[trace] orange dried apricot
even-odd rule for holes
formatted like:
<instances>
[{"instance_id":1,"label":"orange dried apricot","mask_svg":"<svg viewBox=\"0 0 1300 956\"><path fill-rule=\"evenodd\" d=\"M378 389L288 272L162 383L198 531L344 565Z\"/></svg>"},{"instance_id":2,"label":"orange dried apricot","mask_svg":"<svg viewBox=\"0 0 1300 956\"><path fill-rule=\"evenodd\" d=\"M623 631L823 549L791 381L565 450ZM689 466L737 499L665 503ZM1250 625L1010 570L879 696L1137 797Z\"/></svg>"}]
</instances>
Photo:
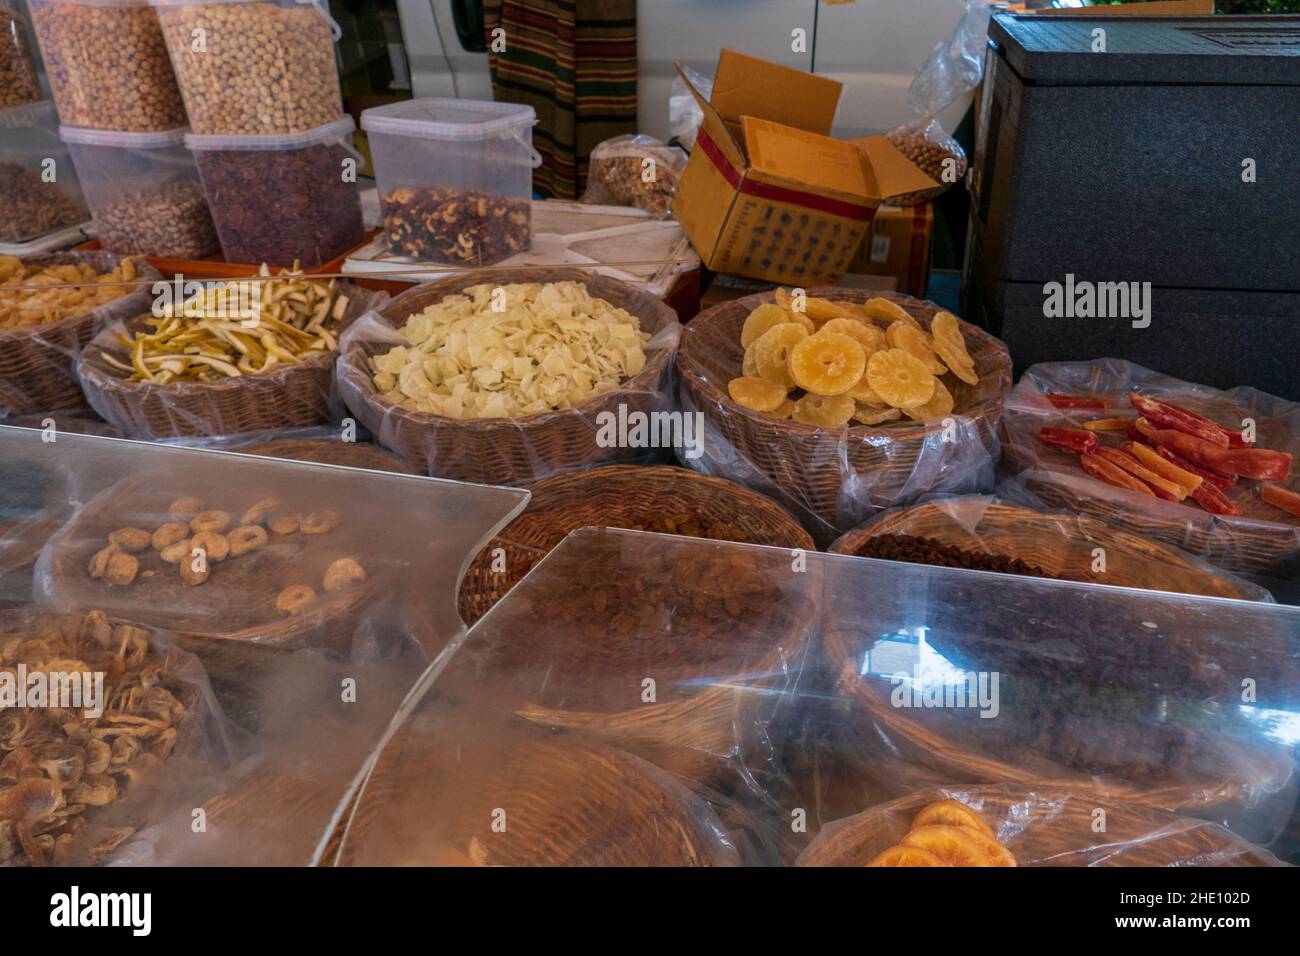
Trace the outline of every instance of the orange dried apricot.
<instances>
[{"instance_id":1,"label":"orange dried apricot","mask_svg":"<svg viewBox=\"0 0 1300 956\"><path fill-rule=\"evenodd\" d=\"M844 394L861 378L867 362L865 350L854 338L832 332L819 332L798 343L790 353L789 369L794 383L810 393L827 396Z\"/></svg>"},{"instance_id":2,"label":"orange dried apricot","mask_svg":"<svg viewBox=\"0 0 1300 956\"><path fill-rule=\"evenodd\" d=\"M1016 866L1014 856L996 841L971 828L945 825L926 825L912 830L901 841L902 845L925 849L953 866L996 867Z\"/></svg>"}]
</instances>

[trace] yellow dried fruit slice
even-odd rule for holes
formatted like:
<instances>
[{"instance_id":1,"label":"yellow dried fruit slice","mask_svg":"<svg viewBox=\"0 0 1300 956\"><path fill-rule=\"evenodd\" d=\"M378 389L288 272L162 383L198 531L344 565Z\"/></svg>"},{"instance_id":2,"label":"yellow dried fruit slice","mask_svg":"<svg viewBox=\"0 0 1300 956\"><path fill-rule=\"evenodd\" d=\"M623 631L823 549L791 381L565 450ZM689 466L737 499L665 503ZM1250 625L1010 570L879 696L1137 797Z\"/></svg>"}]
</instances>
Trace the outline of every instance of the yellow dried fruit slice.
<instances>
[{"instance_id":1,"label":"yellow dried fruit slice","mask_svg":"<svg viewBox=\"0 0 1300 956\"><path fill-rule=\"evenodd\" d=\"M867 364L867 375L870 386L886 403L896 408L913 407L925 404L933 397L936 379L922 362L907 352L893 348L874 353Z\"/></svg>"},{"instance_id":2,"label":"yellow dried fruit slice","mask_svg":"<svg viewBox=\"0 0 1300 956\"><path fill-rule=\"evenodd\" d=\"M901 419L904 415L899 409L888 407L880 407L856 402L855 412L851 420L864 425L874 426Z\"/></svg>"},{"instance_id":3,"label":"yellow dried fruit slice","mask_svg":"<svg viewBox=\"0 0 1300 956\"><path fill-rule=\"evenodd\" d=\"M840 304L828 299L817 297L807 297L805 304L805 313L814 323L819 324L838 318L846 317L847 313Z\"/></svg>"},{"instance_id":4,"label":"yellow dried fruit slice","mask_svg":"<svg viewBox=\"0 0 1300 956\"><path fill-rule=\"evenodd\" d=\"M741 333L741 345L746 348L761 335L774 325L791 321L787 312L778 306L768 303L764 303L755 308L746 318Z\"/></svg>"},{"instance_id":5,"label":"yellow dried fruit slice","mask_svg":"<svg viewBox=\"0 0 1300 956\"><path fill-rule=\"evenodd\" d=\"M809 337L809 333L803 325L791 321L771 327L750 346L755 356L755 364L759 377L783 386L787 391L794 385L789 369L789 360L792 351L797 344Z\"/></svg>"},{"instance_id":6,"label":"yellow dried fruit slice","mask_svg":"<svg viewBox=\"0 0 1300 956\"><path fill-rule=\"evenodd\" d=\"M858 403L876 407L881 409L890 407L886 401L871 387L868 377L864 371L863 377L845 393L854 399Z\"/></svg>"},{"instance_id":7,"label":"yellow dried fruit slice","mask_svg":"<svg viewBox=\"0 0 1300 956\"><path fill-rule=\"evenodd\" d=\"M1014 856L997 842L970 828L945 825L927 825L912 830L901 840L901 845L916 847L927 850L953 866L991 867L1008 867L1016 865Z\"/></svg>"},{"instance_id":8,"label":"yellow dried fruit slice","mask_svg":"<svg viewBox=\"0 0 1300 956\"><path fill-rule=\"evenodd\" d=\"M942 381L936 378L935 383L934 393L931 399L923 405L901 409L907 416L919 422L926 423L943 419L953 411L954 405L953 397Z\"/></svg>"},{"instance_id":9,"label":"yellow dried fruit slice","mask_svg":"<svg viewBox=\"0 0 1300 956\"><path fill-rule=\"evenodd\" d=\"M848 391L862 376L867 363L866 351L854 338L832 332L819 332L798 343L790 354L790 373L796 385L811 393L819 395L840 395Z\"/></svg>"},{"instance_id":10,"label":"yellow dried fruit slice","mask_svg":"<svg viewBox=\"0 0 1300 956\"><path fill-rule=\"evenodd\" d=\"M786 420L791 419L796 407L796 401L788 398L771 413L773 417Z\"/></svg>"},{"instance_id":11,"label":"yellow dried fruit slice","mask_svg":"<svg viewBox=\"0 0 1300 956\"><path fill-rule=\"evenodd\" d=\"M742 376L747 377L760 377L758 371L756 360L756 354L754 345L752 342L750 346L746 348L742 362Z\"/></svg>"},{"instance_id":12,"label":"yellow dried fruit slice","mask_svg":"<svg viewBox=\"0 0 1300 956\"><path fill-rule=\"evenodd\" d=\"M840 427L848 423L854 413L856 406L852 399L845 395L826 396L814 394L809 394L796 401L792 416L794 420L807 424L823 427Z\"/></svg>"},{"instance_id":13,"label":"yellow dried fruit slice","mask_svg":"<svg viewBox=\"0 0 1300 956\"><path fill-rule=\"evenodd\" d=\"M912 829L930 825L944 825L972 828L990 839L996 840L996 833L972 808L954 799L945 799L928 804L917 814L912 823Z\"/></svg>"},{"instance_id":14,"label":"yellow dried fruit slice","mask_svg":"<svg viewBox=\"0 0 1300 956\"><path fill-rule=\"evenodd\" d=\"M774 293L775 302L779 307L788 311L793 311L793 304L794 298L790 290L780 286Z\"/></svg>"},{"instance_id":15,"label":"yellow dried fruit slice","mask_svg":"<svg viewBox=\"0 0 1300 956\"><path fill-rule=\"evenodd\" d=\"M786 399L787 389L761 378L741 377L729 381L728 391L733 401L742 406L756 411L767 412L775 410Z\"/></svg>"},{"instance_id":16,"label":"yellow dried fruit slice","mask_svg":"<svg viewBox=\"0 0 1300 956\"><path fill-rule=\"evenodd\" d=\"M933 374L939 375L949 370L938 358L932 347L929 335L915 326L901 320L890 325L885 333L889 347L902 349L921 360Z\"/></svg>"},{"instance_id":17,"label":"yellow dried fruit slice","mask_svg":"<svg viewBox=\"0 0 1300 956\"><path fill-rule=\"evenodd\" d=\"M879 329L851 318L835 318L826 322L819 331L848 335L858 341L863 347L868 357L873 353L886 347L886 339Z\"/></svg>"},{"instance_id":18,"label":"yellow dried fruit slice","mask_svg":"<svg viewBox=\"0 0 1300 956\"><path fill-rule=\"evenodd\" d=\"M868 318L882 323L887 326L897 321L903 321L911 323L919 329L921 324L896 302L882 297L872 297L863 306L863 314Z\"/></svg>"},{"instance_id":19,"label":"yellow dried fruit slice","mask_svg":"<svg viewBox=\"0 0 1300 956\"><path fill-rule=\"evenodd\" d=\"M786 310L787 322L792 322L802 325L810 335L817 331L816 325L805 313L792 310Z\"/></svg>"},{"instance_id":20,"label":"yellow dried fruit slice","mask_svg":"<svg viewBox=\"0 0 1300 956\"><path fill-rule=\"evenodd\" d=\"M950 865L936 855L926 850L916 847L895 846L887 849L868 862L865 866L872 867L942 867Z\"/></svg>"},{"instance_id":21,"label":"yellow dried fruit slice","mask_svg":"<svg viewBox=\"0 0 1300 956\"><path fill-rule=\"evenodd\" d=\"M931 323L931 331L934 350L956 376L963 381L973 385L978 383L979 378L974 369L974 363L967 349L957 318L949 312L940 311L934 317Z\"/></svg>"}]
</instances>

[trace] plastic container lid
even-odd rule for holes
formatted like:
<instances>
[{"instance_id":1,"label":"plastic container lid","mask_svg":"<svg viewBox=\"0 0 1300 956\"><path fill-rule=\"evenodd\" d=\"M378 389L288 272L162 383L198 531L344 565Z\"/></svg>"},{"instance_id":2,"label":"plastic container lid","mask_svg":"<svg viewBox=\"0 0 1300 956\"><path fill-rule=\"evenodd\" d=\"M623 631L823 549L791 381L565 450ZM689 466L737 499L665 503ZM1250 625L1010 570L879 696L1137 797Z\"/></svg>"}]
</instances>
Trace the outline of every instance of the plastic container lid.
<instances>
[{"instance_id":1,"label":"plastic container lid","mask_svg":"<svg viewBox=\"0 0 1300 956\"><path fill-rule=\"evenodd\" d=\"M185 133L184 145L192 151L284 151L342 142L351 145L348 139L357 126L352 118L346 115L334 121L299 133L266 135L260 134L242 134L226 135Z\"/></svg>"},{"instance_id":2,"label":"plastic container lid","mask_svg":"<svg viewBox=\"0 0 1300 956\"><path fill-rule=\"evenodd\" d=\"M189 127L180 127L170 130L154 132L123 132L62 125L59 128L59 136L66 143L95 146L134 149L150 149L182 146Z\"/></svg>"},{"instance_id":3,"label":"plastic container lid","mask_svg":"<svg viewBox=\"0 0 1300 956\"><path fill-rule=\"evenodd\" d=\"M58 124L53 102L47 98L30 103L0 109L0 128L13 129L23 129L46 126L52 129Z\"/></svg>"},{"instance_id":4,"label":"plastic container lid","mask_svg":"<svg viewBox=\"0 0 1300 956\"><path fill-rule=\"evenodd\" d=\"M447 98L419 98L362 111L361 128L369 132L428 139L465 141L490 139L508 135L517 130L530 128L537 123L535 110L528 105Z\"/></svg>"}]
</instances>

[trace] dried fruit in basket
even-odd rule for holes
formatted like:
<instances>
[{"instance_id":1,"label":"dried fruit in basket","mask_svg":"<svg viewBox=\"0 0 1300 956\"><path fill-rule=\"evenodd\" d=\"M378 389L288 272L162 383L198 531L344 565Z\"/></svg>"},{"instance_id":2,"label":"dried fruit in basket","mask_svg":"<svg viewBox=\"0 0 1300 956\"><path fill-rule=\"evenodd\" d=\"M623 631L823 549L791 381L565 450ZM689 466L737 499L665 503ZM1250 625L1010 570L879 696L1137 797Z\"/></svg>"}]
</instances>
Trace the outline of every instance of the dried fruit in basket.
<instances>
[{"instance_id":1,"label":"dried fruit in basket","mask_svg":"<svg viewBox=\"0 0 1300 956\"><path fill-rule=\"evenodd\" d=\"M815 394L807 394L796 402L792 415L795 420L802 423L821 427L834 428L846 425L855 413L856 405L852 399L845 395L826 396Z\"/></svg>"},{"instance_id":2,"label":"dried fruit in basket","mask_svg":"<svg viewBox=\"0 0 1300 956\"><path fill-rule=\"evenodd\" d=\"M929 851L916 847L895 846L889 848L878 855L865 865L869 867L945 867L950 865Z\"/></svg>"},{"instance_id":3,"label":"dried fruit in basket","mask_svg":"<svg viewBox=\"0 0 1300 956\"><path fill-rule=\"evenodd\" d=\"M848 335L858 341L862 346L868 357L875 352L887 347L886 339L880 330L875 327L851 318L835 318L826 322L819 331Z\"/></svg>"},{"instance_id":4,"label":"dried fruit in basket","mask_svg":"<svg viewBox=\"0 0 1300 956\"><path fill-rule=\"evenodd\" d=\"M1138 479L1148 486L1156 496L1166 500L1177 501L1182 500L1188 495L1179 485L1160 476L1144 466L1140 461L1123 451L1112 448L1100 448L1094 453Z\"/></svg>"},{"instance_id":5,"label":"dried fruit in basket","mask_svg":"<svg viewBox=\"0 0 1300 956\"><path fill-rule=\"evenodd\" d=\"M1095 433L1079 429L1044 427L1039 431L1039 439L1045 444L1071 452L1081 454L1093 452L1099 447L1100 440Z\"/></svg>"},{"instance_id":6,"label":"dried fruit in basket","mask_svg":"<svg viewBox=\"0 0 1300 956\"><path fill-rule=\"evenodd\" d=\"M1081 456L1080 460L1083 470L1091 476L1114 486L1139 494L1154 497L1155 493L1151 488L1119 467L1096 454L1086 453Z\"/></svg>"},{"instance_id":7,"label":"dried fruit in basket","mask_svg":"<svg viewBox=\"0 0 1300 956\"><path fill-rule=\"evenodd\" d=\"M1201 476L1181 468L1144 444L1129 441L1121 444L1120 450L1132 456L1153 472L1178 486L1184 492L1183 497L1189 495L1197 489L1204 480Z\"/></svg>"},{"instance_id":8,"label":"dried fruit in basket","mask_svg":"<svg viewBox=\"0 0 1300 956\"><path fill-rule=\"evenodd\" d=\"M890 405L897 408L913 407L925 404L933 397L936 379L922 362L910 354L898 349L889 349L875 353L867 363L867 375L870 387Z\"/></svg>"},{"instance_id":9,"label":"dried fruit in basket","mask_svg":"<svg viewBox=\"0 0 1300 956\"><path fill-rule=\"evenodd\" d=\"M728 391L732 400L743 407L760 412L768 412L776 410L787 398L787 388L763 378L742 377L731 380L728 384Z\"/></svg>"},{"instance_id":10,"label":"dried fruit in basket","mask_svg":"<svg viewBox=\"0 0 1300 956\"><path fill-rule=\"evenodd\" d=\"M1101 396L1087 396L1052 393L1044 396L1053 407L1064 410L1086 409L1091 410L1105 410L1108 406L1107 400Z\"/></svg>"},{"instance_id":11,"label":"dried fruit in basket","mask_svg":"<svg viewBox=\"0 0 1300 956\"><path fill-rule=\"evenodd\" d=\"M27 264L14 256L0 256L0 330L36 327L86 313L133 291L139 275L136 259L128 257L109 272L100 273L84 262L45 265Z\"/></svg>"},{"instance_id":12,"label":"dried fruit in basket","mask_svg":"<svg viewBox=\"0 0 1300 956\"><path fill-rule=\"evenodd\" d=\"M789 365L791 353L796 346L810 335L805 327L794 322L784 322L771 327L754 341L750 348L754 351L756 368L759 377L782 386L788 391L794 384Z\"/></svg>"},{"instance_id":13,"label":"dried fruit in basket","mask_svg":"<svg viewBox=\"0 0 1300 956\"><path fill-rule=\"evenodd\" d=\"M741 330L741 345L747 348L763 334L776 325L793 321L789 313L778 306L768 303L763 303L750 312L746 318Z\"/></svg>"},{"instance_id":14,"label":"dried fruit in basket","mask_svg":"<svg viewBox=\"0 0 1300 956\"><path fill-rule=\"evenodd\" d=\"M1257 480L1282 480L1288 475L1291 463L1291 454L1260 448L1226 448L1208 440L1172 429L1158 429L1144 418L1135 423L1138 433L1158 446L1165 447L1201 466L1222 474Z\"/></svg>"},{"instance_id":15,"label":"dried fruit in basket","mask_svg":"<svg viewBox=\"0 0 1300 956\"><path fill-rule=\"evenodd\" d=\"M889 346L905 351L917 358L935 375L940 375L948 371L947 367L938 360L928 335L913 325L900 321L892 324L887 329L886 336Z\"/></svg>"},{"instance_id":16,"label":"dried fruit in basket","mask_svg":"<svg viewBox=\"0 0 1300 956\"><path fill-rule=\"evenodd\" d=\"M950 415L954 408L954 400L952 395L940 379L936 378L934 382L934 392L932 398L927 402L919 406L905 407L901 411L910 418L923 423L928 423L941 420Z\"/></svg>"},{"instance_id":17,"label":"dried fruit in basket","mask_svg":"<svg viewBox=\"0 0 1300 956\"><path fill-rule=\"evenodd\" d=\"M862 307L863 315L867 318L881 323L888 327L898 320L914 325L919 329L921 325L904 308L897 303L889 299L881 297L871 297Z\"/></svg>"},{"instance_id":18,"label":"dried fruit in basket","mask_svg":"<svg viewBox=\"0 0 1300 956\"><path fill-rule=\"evenodd\" d=\"M1242 514L1241 510L1229 500L1219 488L1210 482L1203 482L1191 495L1196 502L1207 511L1214 514L1228 516L1238 516Z\"/></svg>"},{"instance_id":19,"label":"dried fruit in basket","mask_svg":"<svg viewBox=\"0 0 1300 956\"><path fill-rule=\"evenodd\" d=\"M864 425L873 426L899 420L903 417L903 412L899 409L887 406L880 406L857 402L852 420Z\"/></svg>"},{"instance_id":20,"label":"dried fruit in basket","mask_svg":"<svg viewBox=\"0 0 1300 956\"><path fill-rule=\"evenodd\" d=\"M805 301L803 312L818 326L835 319L849 316L842 305L831 300L818 297L808 297Z\"/></svg>"},{"instance_id":21,"label":"dried fruit in basket","mask_svg":"<svg viewBox=\"0 0 1300 956\"><path fill-rule=\"evenodd\" d=\"M945 311L939 311L931 321L931 333L934 350L953 374L968 384L977 384L979 379L956 317Z\"/></svg>"},{"instance_id":22,"label":"dried fruit in basket","mask_svg":"<svg viewBox=\"0 0 1300 956\"><path fill-rule=\"evenodd\" d=\"M1203 439L1213 444L1228 447L1233 444L1233 436L1237 436L1237 447L1244 447L1245 443L1238 434L1230 431L1216 422L1171 403L1162 401L1133 391L1129 396L1130 402L1140 415L1159 428L1171 428Z\"/></svg>"},{"instance_id":23,"label":"dried fruit in basket","mask_svg":"<svg viewBox=\"0 0 1300 956\"><path fill-rule=\"evenodd\" d=\"M832 332L819 332L798 343L790 353L789 365L790 375L797 386L813 394L827 396L844 394L862 377L867 361L865 352L860 344L850 337Z\"/></svg>"},{"instance_id":24,"label":"dried fruit in basket","mask_svg":"<svg viewBox=\"0 0 1300 956\"><path fill-rule=\"evenodd\" d=\"M1267 503L1294 516L1300 517L1300 495L1276 485L1265 484L1260 487L1260 497Z\"/></svg>"},{"instance_id":25,"label":"dried fruit in basket","mask_svg":"<svg viewBox=\"0 0 1300 956\"><path fill-rule=\"evenodd\" d=\"M912 822L912 828L916 829L923 826L938 824L971 828L991 839L996 839L996 833L973 809L957 800L951 799L943 799L929 804L920 811Z\"/></svg>"},{"instance_id":26,"label":"dried fruit in basket","mask_svg":"<svg viewBox=\"0 0 1300 956\"><path fill-rule=\"evenodd\" d=\"M996 867L1011 867L1016 866L1014 856L996 841L971 828L938 824L919 827L908 833L901 842L903 846L918 847L927 850L952 866Z\"/></svg>"},{"instance_id":27,"label":"dried fruit in basket","mask_svg":"<svg viewBox=\"0 0 1300 956\"><path fill-rule=\"evenodd\" d=\"M1082 423L1084 429L1095 432L1114 431L1126 431L1137 420L1126 418L1100 418L1087 420Z\"/></svg>"}]
</instances>

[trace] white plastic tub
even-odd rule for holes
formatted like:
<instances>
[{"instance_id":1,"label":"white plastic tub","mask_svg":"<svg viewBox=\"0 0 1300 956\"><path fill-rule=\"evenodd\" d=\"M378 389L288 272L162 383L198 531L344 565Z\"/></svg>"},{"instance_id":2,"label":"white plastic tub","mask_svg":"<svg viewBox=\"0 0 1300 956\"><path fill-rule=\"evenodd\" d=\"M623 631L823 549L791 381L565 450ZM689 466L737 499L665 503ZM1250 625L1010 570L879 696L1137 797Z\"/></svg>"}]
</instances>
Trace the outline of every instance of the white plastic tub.
<instances>
[{"instance_id":1,"label":"white plastic tub","mask_svg":"<svg viewBox=\"0 0 1300 956\"><path fill-rule=\"evenodd\" d=\"M67 149L59 139L57 118L53 104L46 99L35 103L0 110L0 243L22 243L86 221L88 216L74 167Z\"/></svg>"},{"instance_id":2,"label":"white plastic tub","mask_svg":"<svg viewBox=\"0 0 1300 956\"><path fill-rule=\"evenodd\" d=\"M436 98L423 98L365 110L360 123L369 136L386 236L392 253L419 260L468 266L489 266L529 248L532 172L542 160L532 146L532 128L537 119L533 108L516 104Z\"/></svg>"}]
</instances>

